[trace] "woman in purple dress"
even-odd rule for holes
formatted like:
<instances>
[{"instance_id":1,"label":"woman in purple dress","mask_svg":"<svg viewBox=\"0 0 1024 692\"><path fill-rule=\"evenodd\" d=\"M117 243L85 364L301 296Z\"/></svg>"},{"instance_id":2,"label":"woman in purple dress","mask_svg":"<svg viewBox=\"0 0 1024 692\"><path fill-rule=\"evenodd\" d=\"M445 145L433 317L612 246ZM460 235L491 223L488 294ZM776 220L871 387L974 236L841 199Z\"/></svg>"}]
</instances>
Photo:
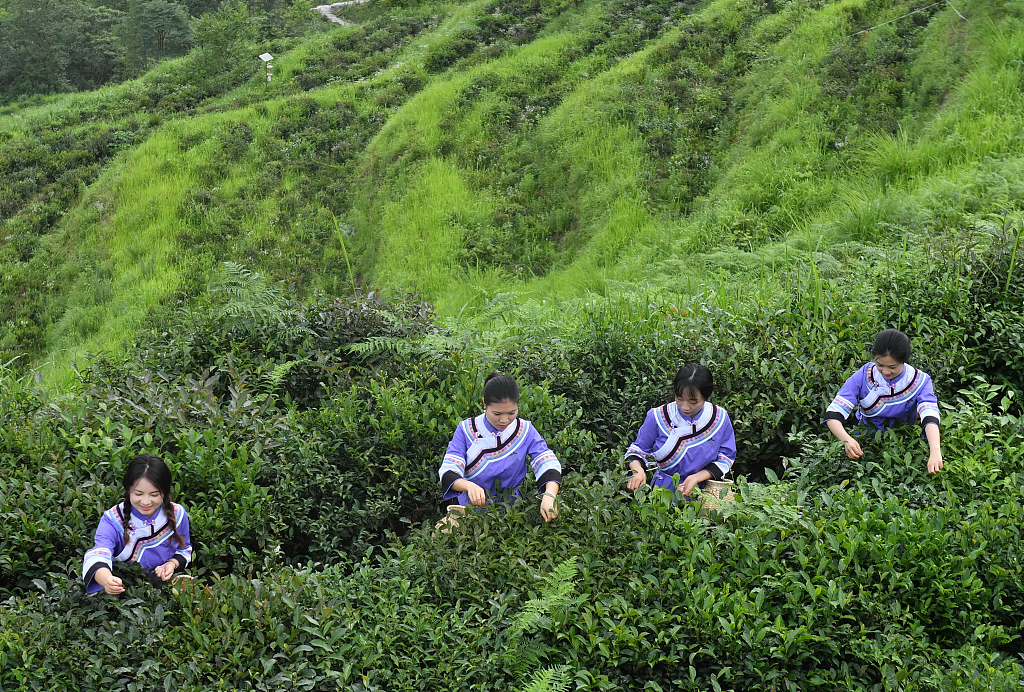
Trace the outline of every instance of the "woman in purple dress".
<instances>
[{"instance_id":1,"label":"woman in purple dress","mask_svg":"<svg viewBox=\"0 0 1024 692\"><path fill-rule=\"evenodd\" d=\"M658 465L650 480L651 485L676 490L689 497L694 487L712 479L717 480L729 472L735 460L736 446L733 428L727 411L709 401L714 389L713 375L705 365L691 363L679 369L673 383L674 402L649 410L635 442L626 450L625 461L632 474L626 487L634 491L647 482L646 461L650 457ZM672 476L678 476L678 484Z\"/></svg>"},{"instance_id":2,"label":"woman in purple dress","mask_svg":"<svg viewBox=\"0 0 1024 692\"><path fill-rule=\"evenodd\" d=\"M122 581L113 574L113 562L134 562L151 571L162 581L168 581L176 571L184 569L192 559L188 517L182 506L171 502L171 471L160 458L149 454L142 454L132 459L127 468L123 479L124 501L104 512L95 535L94 547L86 552L83 565L83 577L89 594L101 591L114 595L125 592Z\"/></svg>"},{"instance_id":3,"label":"woman in purple dress","mask_svg":"<svg viewBox=\"0 0 1024 692\"><path fill-rule=\"evenodd\" d=\"M940 414L931 379L929 375L909 365L908 361L912 353L910 341L906 334L896 329L887 329L877 334L871 350L874 360L865 364L849 377L827 409L824 418L825 423L834 436L843 442L847 456L852 459L860 458L863 453L859 444L845 429L844 423L854 414L857 422L870 425L879 430L910 424L919 420L930 450L926 469L932 475L943 468L939 428Z\"/></svg>"},{"instance_id":4,"label":"woman in purple dress","mask_svg":"<svg viewBox=\"0 0 1024 692\"><path fill-rule=\"evenodd\" d=\"M559 514L555 502L561 481L561 466L554 453L529 421L518 417L519 387L512 376L491 372L486 379L483 394L484 412L459 424L445 454L439 473L445 508L450 512L463 512L468 504L480 507L499 498L499 492L521 498L520 487L526 477L528 467L532 469L541 498L540 515L548 523Z\"/></svg>"}]
</instances>

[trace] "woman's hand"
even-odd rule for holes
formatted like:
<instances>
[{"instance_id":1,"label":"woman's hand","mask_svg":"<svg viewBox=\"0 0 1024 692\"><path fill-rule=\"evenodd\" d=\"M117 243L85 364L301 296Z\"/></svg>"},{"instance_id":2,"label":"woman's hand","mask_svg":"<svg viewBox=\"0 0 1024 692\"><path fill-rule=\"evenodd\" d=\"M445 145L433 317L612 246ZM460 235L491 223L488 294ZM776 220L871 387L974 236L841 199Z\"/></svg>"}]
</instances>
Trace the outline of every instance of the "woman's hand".
<instances>
[{"instance_id":1,"label":"woman's hand","mask_svg":"<svg viewBox=\"0 0 1024 692\"><path fill-rule=\"evenodd\" d=\"M678 486L677 490L683 495L689 497L695 486L696 486L700 483L710 479L711 475L709 471L703 470L690 475L684 479L683 483Z\"/></svg>"},{"instance_id":2,"label":"woman's hand","mask_svg":"<svg viewBox=\"0 0 1024 692\"><path fill-rule=\"evenodd\" d=\"M627 487L629 491L634 491L636 490L646 483L647 479L645 470L632 465L631 466L633 473L629 480L628 479Z\"/></svg>"},{"instance_id":3,"label":"woman's hand","mask_svg":"<svg viewBox=\"0 0 1024 692\"><path fill-rule=\"evenodd\" d=\"M552 494L545 493L542 497L540 507L540 513L545 522L548 523L557 517L559 512L557 506L556 499Z\"/></svg>"},{"instance_id":4,"label":"woman's hand","mask_svg":"<svg viewBox=\"0 0 1024 692\"><path fill-rule=\"evenodd\" d=\"M471 503L476 506L481 507L485 505L486 501L486 495L484 490L478 485L470 481L466 481L466 486L465 490Z\"/></svg>"},{"instance_id":5,"label":"woman's hand","mask_svg":"<svg viewBox=\"0 0 1024 692\"><path fill-rule=\"evenodd\" d=\"M154 569L154 573L163 581L166 581L170 579L177 567L177 562L174 560L168 560L168 561L159 566Z\"/></svg>"},{"instance_id":6,"label":"woman's hand","mask_svg":"<svg viewBox=\"0 0 1024 692\"><path fill-rule=\"evenodd\" d=\"M105 593L112 595L118 595L124 592L125 590L121 579L113 575L109 569L105 568L100 568L94 575L95 582L104 588Z\"/></svg>"},{"instance_id":7,"label":"woman's hand","mask_svg":"<svg viewBox=\"0 0 1024 692\"><path fill-rule=\"evenodd\" d=\"M929 445L930 452L927 467L929 474L934 474L943 468L943 463L941 449L940 433L938 424L932 423L928 423L924 429L925 435Z\"/></svg>"},{"instance_id":8,"label":"woman's hand","mask_svg":"<svg viewBox=\"0 0 1024 692\"><path fill-rule=\"evenodd\" d=\"M859 459L863 454L862 450L859 444L856 440L852 438L844 442L844 449L849 459Z\"/></svg>"},{"instance_id":9,"label":"woman's hand","mask_svg":"<svg viewBox=\"0 0 1024 692\"><path fill-rule=\"evenodd\" d=\"M556 499L559 489L559 482L550 481L545 484L543 493L541 498L540 511L541 516L547 524L558 516L559 512Z\"/></svg>"},{"instance_id":10,"label":"woman's hand","mask_svg":"<svg viewBox=\"0 0 1024 692\"><path fill-rule=\"evenodd\" d=\"M835 437L844 443L844 449L849 459L859 459L863 454L859 443L849 435L840 421L833 419L826 420L826 425Z\"/></svg>"},{"instance_id":11,"label":"woman's hand","mask_svg":"<svg viewBox=\"0 0 1024 692\"><path fill-rule=\"evenodd\" d=\"M467 493L470 504L479 507L486 505L486 494L483 488L473 482L460 477L452 484L451 489L459 493L463 492Z\"/></svg>"}]
</instances>

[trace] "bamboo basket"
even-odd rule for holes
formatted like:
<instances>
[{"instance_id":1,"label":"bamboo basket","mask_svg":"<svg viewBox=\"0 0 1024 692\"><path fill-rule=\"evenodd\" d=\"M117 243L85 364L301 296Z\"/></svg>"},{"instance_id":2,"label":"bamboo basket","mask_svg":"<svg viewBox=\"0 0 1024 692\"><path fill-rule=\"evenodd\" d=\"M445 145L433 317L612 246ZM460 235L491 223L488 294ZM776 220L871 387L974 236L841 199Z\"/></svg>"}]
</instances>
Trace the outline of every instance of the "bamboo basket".
<instances>
[{"instance_id":1,"label":"bamboo basket","mask_svg":"<svg viewBox=\"0 0 1024 692\"><path fill-rule=\"evenodd\" d=\"M441 534L447 534L451 533L452 529L458 527L458 517L465 513L465 508L458 504L454 504L448 506L446 515L439 520L435 525L435 529L440 531ZM434 533L435 538L438 534Z\"/></svg>"},{"instance_id":2,"label":"bamboo basket","mask_svg":"<svg viewBox=\"0 0 1024 692\"><path fill-rule=\"evenodd\" d=\"M727 480L710 480L706 482L706 487L701 489L700 496L703 510L709 512L715 510L721 509L724 504L733 502L735 497L734 489L734 482ZM726 491L724 495L722 493L723 489Z\"/></svg>"}]
</instances>

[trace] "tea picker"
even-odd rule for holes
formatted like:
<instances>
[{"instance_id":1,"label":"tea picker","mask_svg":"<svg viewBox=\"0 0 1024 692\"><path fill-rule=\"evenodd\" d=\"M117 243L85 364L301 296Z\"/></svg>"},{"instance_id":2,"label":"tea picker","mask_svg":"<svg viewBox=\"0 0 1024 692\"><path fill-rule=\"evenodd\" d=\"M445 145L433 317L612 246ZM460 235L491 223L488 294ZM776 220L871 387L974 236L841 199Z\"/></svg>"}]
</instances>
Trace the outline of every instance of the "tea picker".
<instances>
[{"instance_id":1,"label":"tea picker","mask_svg":"<svg viewBox=\"0 0 1024 692\"><path fill-rule=\"evenodd\" d=\"M726 409L709 402L714 389L713 375L707 367L698 363L691 363L679 369L673 381L672 390L674 401L649 410L634 442L626 451L625 462L632 474L627 484L629 490L635 490L646 483L680 492L688 498L695 488L704 488L712 481L719 482L731 469L735 461L736 447L734 431ZM678 486L673 478L676 474L681 481Z\"/></svg>"},{"instance_id":2,"label":"tea picker","mask_svg":"<svg viewBox=\"0 0 1024 692\"><path fill-rule=\"evenodd\" d=\"M446 451L439 473L443 494L444 508L450 520L471 506L481 507L498 502L514 501L522 497L521 487L526 478L528 468L532 469L540 499L540 516L548 523L559 515L556 500L562 478L561 463L531 422L518 416L519 386L511 376L492 372L485 380L483 392L484 412L460 422Z\"/></svg>"},{"instance_id":3,"label":"tea picker","mask_svg":"<svg viewBox=\"0 0 1024 692\"><path fill-rule=\"evenodd\" d=\"M943 468L939 427L940 414L930 375L908 364L912 352L910 340L906 334L896 329L887 329L877 333L871 349L874 360L866 363L847 379L826 410L823 421L833 435L843 443L846 454L851 459L857 459L864 455L860 445L847 431L844 424L851 419L862 425L871 426L876 430L885 430L919 421L929 446L928 471L932 475Z\"/></svg>"},{"instance_id":4,"label":"tea picker","mask_svg":"<svg viewBox=\"0 0 1024 692\"><path fill-rule=\"evenodd\" d=\"M86 552L83 560L82 575L88 593L103 591L113 596L125 592L122 579L113 573L115 563L133 563L139 565L156 580L167 582L191 563L193 554L187 513L182 505L172 502L172 477L170 469L159 457L149 454L140 454L131 460L126 468L122 484L124 491L123 500L103 513L94 538L94 546Z\"/></svg>"}]
</instances>

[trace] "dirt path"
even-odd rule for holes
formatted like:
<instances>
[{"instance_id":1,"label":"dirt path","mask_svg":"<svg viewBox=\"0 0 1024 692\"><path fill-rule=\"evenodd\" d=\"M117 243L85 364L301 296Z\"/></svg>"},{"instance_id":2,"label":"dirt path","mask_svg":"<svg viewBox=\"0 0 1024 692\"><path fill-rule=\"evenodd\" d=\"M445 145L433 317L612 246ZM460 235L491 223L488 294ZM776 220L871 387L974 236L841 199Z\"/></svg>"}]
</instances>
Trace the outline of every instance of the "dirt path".
<instances>
[{"instance_id":1,"label":"dirt path","mask_svg":"<svg viewBox=\"0 0 1024 692\"><path fill-rule=\"evenodd\" d=\"M334 9L349 6L361 4L369 0L346 0L346 1L317 6L311 9L322 14L322 16L330 21L341 25L348 26L352 25L352 23L342 19L333 14Z\"/></svg>"}]
</instances>

